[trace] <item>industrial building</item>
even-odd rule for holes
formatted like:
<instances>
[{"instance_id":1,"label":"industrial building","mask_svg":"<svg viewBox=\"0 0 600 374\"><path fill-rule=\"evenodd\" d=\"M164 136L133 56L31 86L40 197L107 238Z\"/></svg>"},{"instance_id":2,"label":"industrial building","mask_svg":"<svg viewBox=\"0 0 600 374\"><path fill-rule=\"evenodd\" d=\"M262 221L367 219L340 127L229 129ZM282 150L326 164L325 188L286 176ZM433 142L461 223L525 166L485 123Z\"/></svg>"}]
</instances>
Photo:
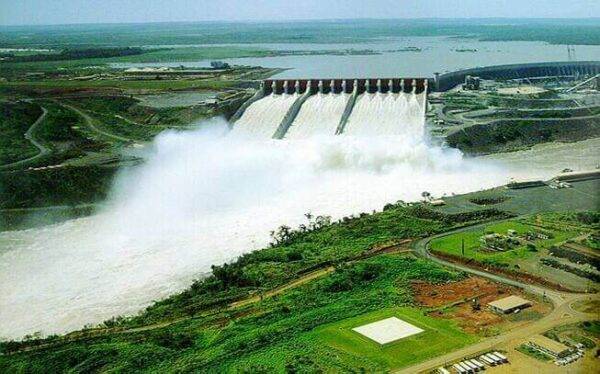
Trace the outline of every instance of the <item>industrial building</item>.
<instances>
[{"instance_id":1,"label":"industrial building","mask_svg":"<svg viewBox=\"0 0 600 374\"><path fill-rule=\"evenodd\" d=\"M542 335L537 335L530 338L528 343L531 347L549 355L556 358L560 358L568 356L572 353L572 349L565 345L552 339L546 337Z\"/></svg>"},{"instance_id":2,"label":"industrial building","mask_svg":"<svg viewBox=\"0 0 600 374\"><path fill-rule=\"evenodd\" d=\"M512 295L507 297L488 303L489 308L497 313L506 314L521 310L528 307L533 304L529 301L517 296Z\"/></svg>"}]
</instances>

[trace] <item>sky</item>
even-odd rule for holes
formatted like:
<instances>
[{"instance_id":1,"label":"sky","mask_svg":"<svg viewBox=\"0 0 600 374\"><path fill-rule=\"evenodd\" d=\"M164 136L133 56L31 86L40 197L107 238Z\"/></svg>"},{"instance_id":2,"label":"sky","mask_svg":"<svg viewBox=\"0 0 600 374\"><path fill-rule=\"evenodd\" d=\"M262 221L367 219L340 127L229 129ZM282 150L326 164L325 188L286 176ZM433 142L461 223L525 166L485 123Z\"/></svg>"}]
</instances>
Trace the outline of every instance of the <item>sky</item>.
<instances>
[{"instance_id":1,"label":"sky","mask_svg":"<svg viewBox=\"0 0 600 374\"><path fill-rule=\"evenodd\" d=\"M183 21L250 21L305 19L398 18L480 18L495 17L518 18L577 18L600 17L600 1L596 0L0 0L0 25L28 25L51 24L96 23L176 22Z\"/></svg>"}]
</instances>

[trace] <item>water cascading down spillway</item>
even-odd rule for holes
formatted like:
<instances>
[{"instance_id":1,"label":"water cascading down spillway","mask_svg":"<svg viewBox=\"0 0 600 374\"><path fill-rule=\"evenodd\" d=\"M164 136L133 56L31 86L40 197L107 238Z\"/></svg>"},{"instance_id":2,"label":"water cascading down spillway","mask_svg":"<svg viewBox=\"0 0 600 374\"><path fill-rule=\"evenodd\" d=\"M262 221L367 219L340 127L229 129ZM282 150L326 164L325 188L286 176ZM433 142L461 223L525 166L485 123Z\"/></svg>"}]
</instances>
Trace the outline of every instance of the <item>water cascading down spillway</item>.
<instances>
[{"instance_id":1,"label":"water cascading down spillway","mask_svg":"<svg viewBox=\"0 0 600 374\"><path fill-rule=\"evenodd\" d=\"M384 136L401 135L422 137L424 132L426 99L428 82L424 79L379 78L377 79L331 79L309 80L267 80L263 82L261 95L244 110L239 119L233 124L232 135L239 135L263 138L301 139L319 135L346 134L356 136Z\"/></svg>"}]
</instances>

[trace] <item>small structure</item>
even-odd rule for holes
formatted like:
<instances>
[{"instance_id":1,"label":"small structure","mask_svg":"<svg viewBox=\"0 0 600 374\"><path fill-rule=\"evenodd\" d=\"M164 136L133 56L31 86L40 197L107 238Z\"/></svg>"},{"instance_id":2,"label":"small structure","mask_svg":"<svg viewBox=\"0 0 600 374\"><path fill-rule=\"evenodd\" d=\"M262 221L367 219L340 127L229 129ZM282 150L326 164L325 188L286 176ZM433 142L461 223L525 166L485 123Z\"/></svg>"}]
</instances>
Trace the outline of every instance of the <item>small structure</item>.
<instances>
[{"instance_id":1,"label":"small structure","mask_svg":"<svg viewBox=\"0 0 600 374\"><path fill-rule=\"evenodd\" d=\"M352 330L372 340L381 345L390 343L425 331L396 317L391 317L382 320L357 327Z\"/></svg>"},{"instance_id":2,"label":"small structure","mask_svg":"<svg viewBox=\"0 0 600 374\"><path fill-rule=\"evenodd\" d=\"M481 236L479 240L481 243L483 248L488 250L497 251L504 251L513 249L521 243L519 239L515 236L507 235L503 235L496 233L492 233Z\"/></svg>"},{"instance_id":3,"label":"small structure","mask_svg":"<svg viewBox=\"0 0 600 374\"><path fill-rule=\"evenodd\" d=\"M517 296L512 295L507 297L488 303L489 308L497 313L506 314L519 311L532 305L531 302L522 298Z\"/></svg>"},{"instance_id":4,"label":"small structure","mask_svg":"<svg viewBox=\"0 0 600 374\"><path fill-rule=\"evenodd\" d=\"M560 358L565 357L571 354L572 352L571 348L563 344L552 339L546 337L542 335L535 335L529 339L529 343L528 343L531 347L551 356L556 358Z\"/></svg>"},{"instance_id":5,"label":"small structure","mask_svg":"<svg viewBox=\"0 0 600 374\"><path fill-rule=\"evenodd\" d=\"M510 189L520 189L536 187L545 186L546 184L541 180L518 181L513 179L508 183L506 187Z\"/></svg>"},{"instance_id":6,"label":"small structure","mask_svg":"<svg viewBox=\"0 0 600 374\"><path fill-rule=\"evenodd\" d=\"M546 231L528 231L525 236L527 240L538 240L536 239L544 240L553 239L554 237L555 236L551 233Z\"/></svg>"},{"instance_id":7,"label":"small structure","mask_svg":"<svg viewBox=\"0 0 600 374\"><path fill-rule=\"evenodd\" d=\"M211 63L210 64L213 69L229 69L230 67L231 66L227 63L222 61L211 61Z\"/></svg>"},{"instance_id":8,"label":"small structure","mask_svg":"<svg viewBox=\"0 0 600 374\"><path fill-rule=\"evenodd\" d=\"M435 206L442 206L446 205L446 202L442 199L435 199L430 201L430 205Z\"/></svg>"},{"instance_id":9,"label":"small structure","mask_svg":"<svg viewBox=\"0 0 600 374\"><path fill-rule=\"evenodd\" d=\"M465 82L463 86L464 91L465 90L479 90L480 88L480 79L479 77L467 75L465 78Z\"/></svg>"}]
</instances>

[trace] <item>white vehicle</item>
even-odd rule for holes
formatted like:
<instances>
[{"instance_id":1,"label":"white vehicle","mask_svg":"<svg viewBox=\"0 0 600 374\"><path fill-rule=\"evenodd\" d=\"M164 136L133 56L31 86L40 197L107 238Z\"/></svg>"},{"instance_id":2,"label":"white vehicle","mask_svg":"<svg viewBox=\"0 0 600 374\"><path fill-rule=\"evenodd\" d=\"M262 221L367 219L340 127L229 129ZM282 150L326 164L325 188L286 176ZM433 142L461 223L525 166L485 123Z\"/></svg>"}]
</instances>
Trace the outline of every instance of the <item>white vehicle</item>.
<instances>
[{"instance_id":1,"label":"white vehicle","mask_svg":"<svg viewBox=\"0 0 600 374\"><path fill-rule=\"evenodd\" d=\"M484 365L480 362L474 359L472 359L468 361L479 368L479 370L485 370L485 365Z\"/></svg>"},{"instance_id":2,"label":"white vehicle","mask_svg":"<svg viewBox=\"0 0 600 374\"><path fill-rule=\"evenodd\" d=\"M464 372L468 373L472 373L473 371L470 367L461 362L457 364L459 365L459 366L463 368Z\"/></svg>"},{"instance_id":3,"label":"white vehicle","mask_svg":"<svg viewBox=\"0 0 600 374\"><path fill-rule=\"evenodd\" d=\"M461 363L466 366L472 371L475 372L479 370L479 368L475 365L471 364L468 360L464 360L466 361L462 361Z\"/></svg>"},{"instance_id":4,"label":"white vehicle","mask_svg":"<svg viewBox=\"0 0 600 374\"><path fill-rule=\"evenodd\" d=\"M500 359L494 355L490 353L489 353L485 355L497 365L500 365L502 363Z\"/></svg>"},{"instance_id":5,"label":"white vehicle","mask_svg":"<svg viewBox=\"0 0 600 374\"><path fill-rule=\"evenodd\" d=\"M439 367L437 370L439 374L450 374L450 372L446 369L443 367Z\"/></svg>"},{"instance_id":6,"label":"white vehicle","mask_svg":"<svg viewBox=\"0 0 600 374\"><path fill-rule=\"evenodd\" d=\"M495 366L496 365L495 361L490 359L485 355L482 355L478 358L482 361L491 366Z\"/></svg>"},{"instance_id":7,"label":"white vehicle","mask_svg":"<svg viewBox=\"0 0 600 374\"><path fill-rule=\"evenodd\" d=\"M489 358L491 355L491 358L495 359L498 364L502 364L503 363L503 359L493 353L489 353L488 356Z\"/></svg>"},{"instance_id":8,"label":"white vehicle","mask_svg":"<svg viewBox=\"0 0 600 374\"><path fill-rule=\"evenodd\" d=\"M468 372L466 371L462 368L462 367L457 364L454 364L453 366L457 373L462 374Z\"/></svg>"},{"instance_id":9,"label":"white vehicle","mask_svg":"<svg viewBox=\"0 0 600 374\"><path fill-rule=\"evenodd\" d=\"M502 354L496 351L495 350L494 355L495 355L500 358L501 358L503 362L508 362L508 358Z\"/></svg>"}]
</instances>

